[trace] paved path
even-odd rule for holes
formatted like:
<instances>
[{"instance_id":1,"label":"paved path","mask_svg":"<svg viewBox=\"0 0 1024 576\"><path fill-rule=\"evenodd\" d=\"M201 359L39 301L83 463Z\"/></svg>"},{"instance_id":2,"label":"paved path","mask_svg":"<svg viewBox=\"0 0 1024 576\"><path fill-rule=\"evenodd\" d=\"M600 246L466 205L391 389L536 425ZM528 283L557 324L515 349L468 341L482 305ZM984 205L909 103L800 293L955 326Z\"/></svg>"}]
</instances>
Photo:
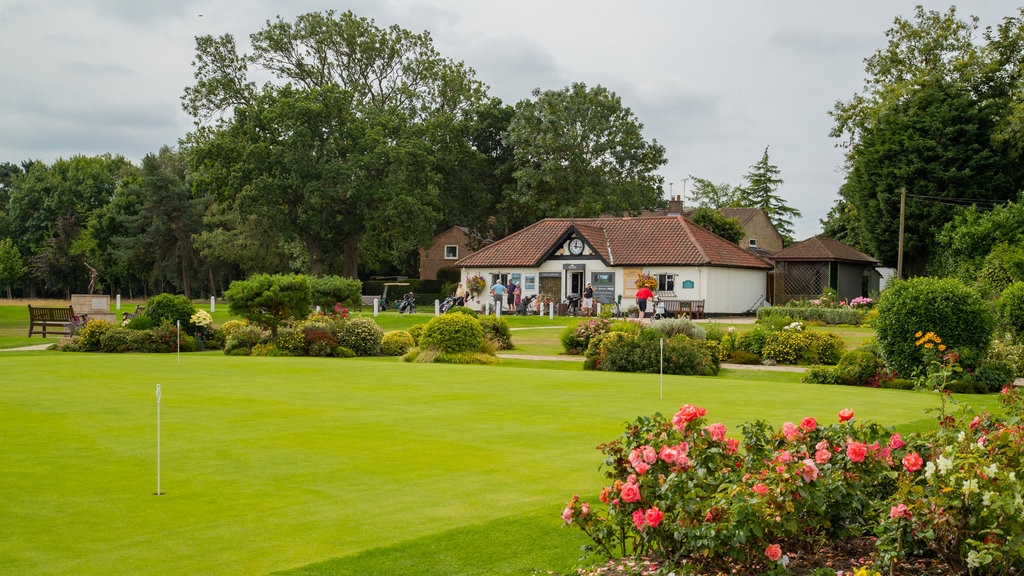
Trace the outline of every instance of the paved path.
<instances>
[{"instance_id":1,"label":"paved path","mask_svg":"<svg viewBox=\"0 0 1024 576\"><path fill-rule=\"evenodd\" d=\"M0 352L17 351L22 351L43 350L47 349L52 343L44 343L46 344L33 345L24 347L4 349L0 349Z\"/></svg>"},{"instance_id":2,"label":"paved path","mask_svg":"<svg viewBox=\"0 0 1024 576\"><path fill-rule=\"evenodd\" d=\"M781 365L751 365L722 363L721 368L744 370L778 371L787 372L807 372L807 367L803 366ZM524 360L534 360L543 361L547 360L558 361L572 361L583 362L584 356L558 355L532 355L508 353L499 353L496 355L501 358Z\"/></svg>"}]
</instances>

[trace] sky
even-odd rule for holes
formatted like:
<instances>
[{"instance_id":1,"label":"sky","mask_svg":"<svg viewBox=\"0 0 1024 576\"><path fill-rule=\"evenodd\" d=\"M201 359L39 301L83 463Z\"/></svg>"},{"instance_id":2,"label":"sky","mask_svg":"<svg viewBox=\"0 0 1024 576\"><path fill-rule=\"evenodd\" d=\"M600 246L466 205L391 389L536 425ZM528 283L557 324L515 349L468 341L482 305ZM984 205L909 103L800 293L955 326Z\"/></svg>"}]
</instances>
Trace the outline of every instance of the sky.
<instances>
[{"instance_id":1,"label":"sky","mask_svg":"<svg viewBox=\"0 0 1024 576\"><path fill-rule=\"evenodd\" d=\"M298 14L332 9L374 19L379 26L398 25L414 32L429 31L440 54L473 68L490 93L510 105L531 97L533 89L558 90L576 82L603 86L616 93L644 126L644 136L665 146L668 163L659 171L665 180L665 195L683 195L685 203L695 177L736 186L768 148L769 161L780 169L779 196L803 215L793 221L797 241L818 234L844 180L842 151L828 134L834 125L828 111L864 89L864 60L886 44L885 34L897 16L912 18L916 3L944 13L950 3L894 0L735 0L719 2L704 0L359 0L350 2L245 0L0 0L0 162L53 161L78 155L120 154L136 162L165 145L174 146L192 129L192 121L179 104L184 88L192 84L195 36L231 34L243 50L250 35L278 16L290 21ZM960 17L979 16L981 26L995 26L1017 9L1007 1L975 0L956 4Z\"/></svg>"}]
</instances>

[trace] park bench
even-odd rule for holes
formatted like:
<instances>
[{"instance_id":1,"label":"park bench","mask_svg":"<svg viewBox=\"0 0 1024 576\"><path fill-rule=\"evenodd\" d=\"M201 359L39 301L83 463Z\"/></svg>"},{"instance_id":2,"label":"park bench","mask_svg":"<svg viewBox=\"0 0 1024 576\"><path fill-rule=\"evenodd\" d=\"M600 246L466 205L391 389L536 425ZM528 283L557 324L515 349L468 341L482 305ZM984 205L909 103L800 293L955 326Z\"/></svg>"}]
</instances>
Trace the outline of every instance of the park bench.
<instances>
[{"instance_id":1,"label":"park bench","mask_svg":"<svg viewBox=\"0 0 1024 576\"><path fill-rule=\"evenodd\" d=\"M382 297L379 295L361 295L361 306L368 307L372 308L374 300L378 300Z\"/></svg>"},{"instance_id":2,"label":"park bench","mask_svg":"<svg viewBox=\"0 0 1024 576\"><path fill-rule=\"evenodd\" d=\"M62 335L69 336L74 329L84 325L87 321L87 315L76 316L72 306L50 307L43 307L28 305L30 322L28 337L40 332L42 337L47 337L49 332L59 331Z\"/></svg>"},{"instance_id":3,"label":"park bench","mask_svg":"<svg viewBox=\"0 0 1024 576\"><path fill-rule=\"evenodd\" d=\"M699 319L704 317L704 300L662 300L665 307L665 312L675 317L685 314L691 319Z\"/></svg>"}]
</instances>

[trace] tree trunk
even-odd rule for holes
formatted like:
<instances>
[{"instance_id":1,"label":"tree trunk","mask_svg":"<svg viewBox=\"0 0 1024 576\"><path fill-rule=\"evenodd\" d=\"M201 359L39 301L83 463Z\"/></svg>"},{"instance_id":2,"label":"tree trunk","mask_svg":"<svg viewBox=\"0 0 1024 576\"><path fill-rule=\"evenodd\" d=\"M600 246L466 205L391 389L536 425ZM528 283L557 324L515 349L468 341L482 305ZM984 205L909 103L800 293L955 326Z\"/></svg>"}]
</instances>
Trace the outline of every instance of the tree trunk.
<instances>
[{"instance_id":1,"label":"tree trunk","mask_svg":"<svg viewBox=\"0 0 1024 576\"><path fill-rule=\"evenodd\" d=\"M322 253L319 236L311 236L307 238L307 245L309 253L309 263L310 269L309 271L312 276L320 277L323 273Z\"/></svg>"},{"instance_id":2,"label":"tree trunk","mask_svg":"<svg viewBox=\"0 0 1024 576\"><path fill-rule=\"evenodd\" d=\"M342 249L342 275L351 278L358 278L359 246L359 239L356 235L348 238L343 242Z\"/></svg>"},{"instance_id":3,"label":"tree trunk","mask_svg":"<svg viewBox=\"0 0 1024 576\"><path fill-rule=\"evenodd\" d=\"M182 274L182 285L184 293L187 298L191 299L190 280L189 268L187 258L183 257L181 258Z\"/></svg>"}]
</instances>

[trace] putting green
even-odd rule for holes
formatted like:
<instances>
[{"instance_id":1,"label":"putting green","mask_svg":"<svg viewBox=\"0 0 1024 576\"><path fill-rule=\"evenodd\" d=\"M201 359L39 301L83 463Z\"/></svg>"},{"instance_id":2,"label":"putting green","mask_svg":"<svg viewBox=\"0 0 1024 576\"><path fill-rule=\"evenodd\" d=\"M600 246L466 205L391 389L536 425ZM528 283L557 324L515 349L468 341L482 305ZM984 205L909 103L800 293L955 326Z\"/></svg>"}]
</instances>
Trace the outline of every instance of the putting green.
<instances>
[{"instance_id":1,"label":"putting green","mask_svg":"<svg viewBox=\"0 0 1024 576\"><path fill-rule=\"evenodd\" d=\"M392 359L250 358L208 353L176 355L118 355L7 351L0 359L0 574L264 574L366 552L500 519L532 515L549 506L556 526L558 506L576 491L594 497L602 484L596 445L618 436L625 421L656 411L671 414L685 401L708 407L708 419L725 423L734 436L740 423L761 417L776 425L810 415L830 423L839 409L851 407L862 417L888 424L915 422L938 398L921 393L798 384L799 375L775 374L756 380L640 375L540 369L406 364ZM161 384L161 496L156 496L156 383Z\"/></svg>"}]
</instances>

